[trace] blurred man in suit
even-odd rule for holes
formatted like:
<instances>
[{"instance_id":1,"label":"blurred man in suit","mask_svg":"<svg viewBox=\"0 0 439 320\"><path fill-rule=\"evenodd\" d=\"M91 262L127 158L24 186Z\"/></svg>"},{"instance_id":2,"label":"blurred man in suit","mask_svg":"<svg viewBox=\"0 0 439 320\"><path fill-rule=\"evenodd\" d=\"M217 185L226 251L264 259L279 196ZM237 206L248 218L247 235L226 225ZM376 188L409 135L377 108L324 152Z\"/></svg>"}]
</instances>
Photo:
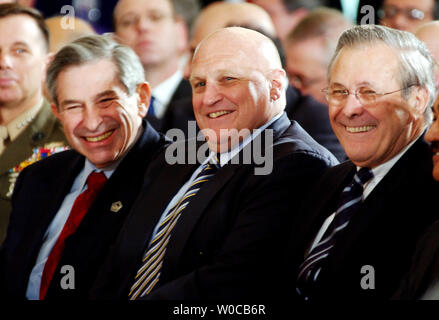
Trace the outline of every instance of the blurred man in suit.
<instances>
[{"instance_id":1,"label":"blurred man in suit","mask_svg":"<svg viewBox=\"0 0 439 320\"><path fill-rule=\"evenodd\" d=\"M326 96L321 90L327 87L327 72L328 66L335 49L339 37L343 31L353 26L338 10L326 8L320 8L312 11L302 19L299 23L287 36L285 41L286 63L286 68L288 76L292 85L301 91L302 95L310 95L322 104L327 104Z\"/></svg>"},{"instance_id":2,"label":"blurred man in suit","mask_svg":"<svg viewBox=\"0 0 439 320\"><path fill-rule=\"evenodd\" d=\"M187 134L187 121L195 120L190 103L191 97L191 88L189 82L184 79L179 63L187 42L187 31L184 19L176 14L173 1L169 0L119 0L114 10L115 34L121 42L131 47L138 55L145 71L145 76L152 89L152 104L149 110L148 119L156 129L165 133L168 129L177 128L182 130ZM188 112L179 113L181 108Z\"/></svg>"},{"instance_id":3,"label":"blurred man in suit","mask_svg":"<svg viewBox=\"0 0 439 320\"><path fill-rule=\"evenodd\" d=\"M431 176L432 169L430 148L423 138L423 134L431 120L431 109L435 96L433 77L433 60L427 49L413 34L380 26L365 25L352 28L342 34L329 68L329 85L327 92L331 124L350 160L326 171L304 204L302 212L293 225L288 271L294 276L292 286L296 288L298 298L313 300L387 299L392 295L409 266L418 237L438 216L437 212L430 210L438 193L437 185Z\"/></svg>"},{"instance_id":4,"label":"blurred man in suit","mask_svg":"<svg viewBox=\"0 0 439 320\"><path fill-rule=\"evenodd\" d=\"M238 3L216 2L203 9L195 22L190 43L192 53L201 40L217 29L232 26L240 26L256 30L262 33L276 41L276 31L269 15L261 7L248 3ZM345 159L345 155L343 150L330 126L327 109L326 105L319 103L309 96L304 96L294 87L288 86L286 93L287 104L285 110L289 118L298 122L317 142L325 147L330 151L341 161ZM190 62L187 68L186 75L190 73ZM278 51L282 50L280 43L278 43Z\"/></svg>"},{"instance_id":5,"label":"blurred man in suit","mask_svg":"<svg viewBox=\"0 0 439 320\"><path fill-rule=\"evenodd\" d=\"M10 200L17 175L26 164L36 160L46 154L50 148L66 146L65 138L60 124L52 114L48 103L43 96L43 84L48 60L49 36L47 27L42 16L36 10L19 6L15 4L0 4L0 155L0 244L4 239L11 209Z\"/></svg>"},{"instance_id":6,"label":"blurred man in suit","mask_svg":"<svg viewBox=\"0 0 439 320\"><path fill-rule=\"evenodd\" d=\"M283 251L287 228L294 213L291 204L297 205L323 170L337 161L326 149L319 145L295 122L291 123L284 112L286 80L275 45L266 37L255 31L238 27L231 27L216 31L201 42L195 52L190 80L193 88L193 102L197 123L208 141L197 150L191 150L198 154L208 152L207 157L199 158L197 163L169 164L171 152L178 144L171 145L152 166L145 183L146 190L136 203L100 275L92 294L93 299L233 300L251 298L265 299L270 297L274 284L270 276L278 270L275 262ZM266 156L268 170L257 161L254 149Z\"/></svg>"},{"instance_id":7,"label":"blurred man in suit","mask_svg":"<svg viewBox=\"0 0 439 320\"><path fill-rule=\"evenodd\" d=\"M74 150L61 152L24 169L19 177L13 194L11 220L6 238L0 253L0 280L1 294L6 298L51 299L74 298L85 298L104 259L136 197L143 180L143 176L150 160L165 143L165 139L142 119L146 115L150 97L150 89L144 78L144 73L137 55L129 48L102 36L88 36L77 40L61 49L56 55L48 70L47 85L53 101L52 110L62 123L68 140ZM70 281L66 281L65 266L70 268ZM71 285L66 289L63 282Z\"/></svg>"},{"instance_id":8,"label":"blurred man in suit","mask_svg":"<svg viewBox=\"0 0 439 320\"><path fill-rule=\"evenodd\" d=\"M285 40L287 34L307 15L309 11L318 7L324 5L324 1L316 0L248 0L247 2L253 3L261 7L267 11L274 23L276 30L278 36L282 42Z\"/></svg>"},{"instance_id":9,"label":"blurred man in suit","mask_svg":"<svg viewBox=\"0 0 439 320\"><path fill-rule=\"evenodd\" d=\"M414 33L417 28L423 24L438 18L438 13L439 7L436 0L384 0L379 15L381 19L379 24L389 27Z\"/></svg>"}]
</instances>

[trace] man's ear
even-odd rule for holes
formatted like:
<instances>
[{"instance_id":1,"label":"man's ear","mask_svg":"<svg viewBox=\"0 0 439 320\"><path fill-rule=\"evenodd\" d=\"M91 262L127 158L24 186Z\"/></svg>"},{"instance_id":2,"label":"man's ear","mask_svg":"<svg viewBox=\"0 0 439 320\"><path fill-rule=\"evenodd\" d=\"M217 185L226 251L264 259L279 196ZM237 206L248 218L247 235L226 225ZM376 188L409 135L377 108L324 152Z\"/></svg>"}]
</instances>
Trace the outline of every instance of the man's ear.
<instances>
[{"instance_id":1,"label":"man's ear","mask_svg":"<svg viewBox=\"0 0 439 320\"><path fill-rule=\"evenodd\" d=\"M414 106L416 111L416 114L422 117L426 109L429 99L429 93L427 89L426 88L416 87Z\"/></svg>"},{"instance_id":2,"label":"man's ear","mask_svg":"<svg viewBox=\"0 0 439 320\"><path fill-rule=\"evenodd\" d=\"M44 67L44 71L43 82L45 82L46 78L46 74L50 64L51 64L54 59L55 55L54 53L49 53L46 55Z\"/></svg>"},{"instance_id":3,"label":"man's ear","mask_svg":"<svg viewBox=\"0 0 439 320\"><path fill-rule=\"evenodd\" d=\"M137 85L136 89L138 109L139 109L139 115L143 118L145 117L148 111L149 106L151 97L151 90L149 85L146 81Z\"/></svg>"},{"instance_id":4,"label":"man's ear","mask_svg":"<svg viewBox=\"0 0 439 320\"><path fill-rule=\"evenodd\" d=\"M60 119L60 116L58 108L55 103L51 103L51 108L52 112L55 116L56 118Z\"/></svg>"},{"instance_id":5,"label":"man's ear","mask_svg":"<svg viewBox=\"0 0 439 320\"><path fill-rule=\"evenodd\" d=\"M270 98L273 102L281 97L282 88L283 90L286 85L287 81L286 78L286 74L284 70L282 69L275 69L270 71L270 77L269 75L270 83Z\"/></svg>"}]
</instances>

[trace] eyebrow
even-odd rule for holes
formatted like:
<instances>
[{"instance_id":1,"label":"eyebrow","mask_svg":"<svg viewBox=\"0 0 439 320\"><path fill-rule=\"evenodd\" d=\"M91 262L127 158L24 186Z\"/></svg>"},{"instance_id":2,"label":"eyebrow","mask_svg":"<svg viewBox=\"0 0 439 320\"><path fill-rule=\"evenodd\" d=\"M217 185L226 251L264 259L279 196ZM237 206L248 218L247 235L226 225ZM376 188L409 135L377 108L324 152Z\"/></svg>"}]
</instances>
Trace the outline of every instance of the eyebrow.
<instances>
[{"instance_id":1,"label":"eyebrow","mask_svg":"<svg viewBox=\"0 0 439 320\"><path fill-rule=\"evenodd\" d=\"M112 96L116 96L116 92L113 90L106 90L96 95L93 100L96 101L103 97L111 95ZM62 107L66 105L79 103L80 104L84 102L81 100L72 99L68 99L61 102L60 105Z\"/></svg>"}]
</instances>

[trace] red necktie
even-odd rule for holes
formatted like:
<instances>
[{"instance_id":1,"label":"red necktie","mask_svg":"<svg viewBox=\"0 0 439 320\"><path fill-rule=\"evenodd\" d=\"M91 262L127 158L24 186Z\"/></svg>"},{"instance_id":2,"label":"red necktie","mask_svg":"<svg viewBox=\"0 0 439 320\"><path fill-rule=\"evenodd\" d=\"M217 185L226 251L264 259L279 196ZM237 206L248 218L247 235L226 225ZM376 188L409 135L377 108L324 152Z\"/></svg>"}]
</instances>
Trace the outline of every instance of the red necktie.
<instances>
[{"instance_id":1,"label":"red necktie","mask_svg":"<svg viewBox=\"0 0 439 320\"><path fill-rule=\"evenodd\" d=\"M92 172L87 179L87 184L88 188L77 197L73 205L69 216L64 226L62 231L49 255L44 268L40 288L40 300L44 299L53 276L62 254L65 244L66 238L73 234L79 225L88 210L89 209L107 180L106 176L101 172Z\"/></svg>"}]
</instances>

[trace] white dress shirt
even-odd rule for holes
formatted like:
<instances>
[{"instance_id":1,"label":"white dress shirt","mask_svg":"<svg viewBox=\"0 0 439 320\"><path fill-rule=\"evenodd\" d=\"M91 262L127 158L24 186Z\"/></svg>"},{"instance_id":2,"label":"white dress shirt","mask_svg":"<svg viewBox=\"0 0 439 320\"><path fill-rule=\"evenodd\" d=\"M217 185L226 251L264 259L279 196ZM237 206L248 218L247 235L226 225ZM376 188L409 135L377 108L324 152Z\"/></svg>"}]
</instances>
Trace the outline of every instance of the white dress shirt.
<instances>
[{"instance_id":1,"label":"white dress shirt","mask_svg":"<svg viewBox=\"0 0 439 320\"><path fill-rule=\"evenodd\" d=\"M156 117L160 119L163 117L167 109L169 103L176 90L183 78L183 74L180 69L170 77L155 87L152 91L152 96L154 96L154 112Z\"/></svg>"},{"instance_id":2,"label":"white dress shirt","mask_svg":"<svg viewBox=\"0 0 439 320\"><path fill-rule=\"evenodd\" d=\"M194 172L190 178L180 189L172 199L164 211L159 221L155 227L152 235L151 239L153 239L162 221L164 220L170 209L174 207L187 191L190 187L192 183L203 168L203 166L209 162L215 164L214 158L217 154L215 152L211 152L209 156ZM258 135L269 126L278 119L282 116L283 112L274 117L265 124L259 128L255 130L238 145L229 152L225 152L220 154L219 161L221 167L225 165L237 154Z\"/></svg>"},{"instance_id":3,"label":"white dress shirt","mask_svg":"<svg viewBox=\"0 0 439 320\"><path fill-rule=\"evenodd\" d=\"M373 190L391 169L395 164L406 152L418 139L418 137L403 149L403 150L388 161L372 169L373 174L373 178L364 185L363 197L363 201L368 197ZM319 243L327 229L333 220L335 216L335 211L324 222L307 253L309 253ZM357 171L361 168L357 167Z\"/></svg>"}]
</instances>

